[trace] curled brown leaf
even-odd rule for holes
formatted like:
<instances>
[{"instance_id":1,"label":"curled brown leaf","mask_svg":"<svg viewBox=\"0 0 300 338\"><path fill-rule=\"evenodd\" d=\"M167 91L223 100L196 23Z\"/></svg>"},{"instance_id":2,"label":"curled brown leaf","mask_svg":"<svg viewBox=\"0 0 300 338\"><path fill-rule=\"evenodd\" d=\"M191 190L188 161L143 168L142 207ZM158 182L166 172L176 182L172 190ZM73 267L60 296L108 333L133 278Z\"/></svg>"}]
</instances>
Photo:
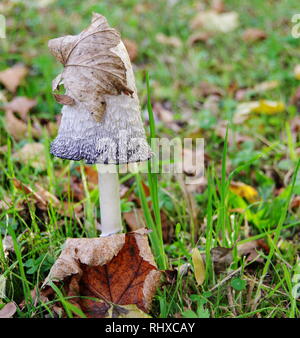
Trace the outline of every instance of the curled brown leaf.
<instances>
[{"instance_id":1,"label":"curled brown leaf","mask_svg":"<svg viewBox=\"0 0 300 338\"><path fill-rule=\"evenodd\" d=\"M100 122L106 110L106 104L105 95L119 95L123 93L127 95L133 95L133 90L127 87L126 68L122 60L112 49L121 42L119 33L114 29L109 26L107 20L102 15L94 13L91 25L79 34L75 36L70 35L50 40L48 45L51 52L64 66L63 72L54 80L53 85L54 90L58 88L60 83L63 83L66 90L66 94L70 99L63 98L60 96L55 96L59 103L68 104L73 102L71 99L77 100L85 104L97 122Z\"/></svg>"}]
</instances>

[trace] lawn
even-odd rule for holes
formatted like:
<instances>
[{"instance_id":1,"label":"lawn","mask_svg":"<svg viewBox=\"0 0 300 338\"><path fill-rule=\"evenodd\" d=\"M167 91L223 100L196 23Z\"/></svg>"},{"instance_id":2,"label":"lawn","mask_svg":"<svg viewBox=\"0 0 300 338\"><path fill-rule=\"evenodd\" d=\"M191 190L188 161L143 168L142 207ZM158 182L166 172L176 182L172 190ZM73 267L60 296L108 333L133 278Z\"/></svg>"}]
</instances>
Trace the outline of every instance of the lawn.
<instances>
[{"instance_id":1,"label":"lawn","mask_svg":"<svg viewBox=\"0 0 300 338\"><path fill-rule=\"evenodd\" d=\"M61 107L52 96L51 83L62 68L48 50L47 43L49 39L69 34L78 34L89 24L92 11L104 15L111 26L119 30L132 60L146 134L163 138L204 139L205 174L197 184L186 184L186 178L195 174L186 169L182 174L120 174L123 223L128 232L143 224L154 233L162 234L163 242L150 234L152 249L159 268L164 271L161 284L154 298L150 314L153 318L228 318L232 317L279 318L300 318L300 262L299 258L300 246L300 38L292 35L292 17L299 12L299 2L295 0L242 1L232 0L223 1L170 0L166 1L126 0L64 0L34 1L2 0L0 6L0 12L6 19L6 38L0 39L0 72L16 65L7 85L7 75L0 74L0 311L9 302L17 304L14 317L56 317L60 315L51 308L56 300L62 302L63 291L58 288L56 299L48 300L36 295L62 249L66 238L94 237L99 235L100 210L96 168L83 163L58 159L48 153L50 145L57 133ZM204 28L211 13L218 17L215 30ZM221 20L225 13L231 13L231 23ZM71 308L66 312L71 316L79 315ZM13 100L26 97L19 106ZM189 149L187 155L198 155ZM199 259L204 268L199 270ZM18 83L11 88L14 79Z\"/></svg>"}]
</instances>

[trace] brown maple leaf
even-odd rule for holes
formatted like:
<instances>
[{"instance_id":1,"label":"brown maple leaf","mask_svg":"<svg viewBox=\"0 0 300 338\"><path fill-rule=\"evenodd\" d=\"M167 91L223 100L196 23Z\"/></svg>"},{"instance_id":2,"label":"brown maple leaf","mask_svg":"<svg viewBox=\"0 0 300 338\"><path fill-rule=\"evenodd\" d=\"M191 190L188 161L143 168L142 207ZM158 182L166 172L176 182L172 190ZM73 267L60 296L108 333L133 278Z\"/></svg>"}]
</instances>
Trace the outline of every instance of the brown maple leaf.
<instances>
[{"instance_id":1,"label":"brown maple leaf","mask_svg":"<svg viewBox=\"0 0 300 338\"><path fill-rule=\"evenodd\" d=\"M127 87L126 68L121 58L115 53L111 49L117 46L121 41L119 33L114 29L109 26L107 20L102 15L94 13L91 25L79 34L75 36L70 35L50 40L48 45L51 52L65 67L62 73L57 76L53 83L53 91L57 90L59 85L63 83L66 90L66 94L62 99L61 95L55 95L56 100L60 103L67 104L74 104L74 99L84 103L93 115L96 121L101 121L106 109L106 101L104 95L119 95L122 93L133 95L133 91Z\"/></svg>"},{"instance_id":2,"label":"brown maple leaf","mask_svg":"<svg viewBox=\"0 0 300 338\"><path fill-rule=\"evenodd\" d=\"M102 318L108 316L108 310L112 308L112 316L116 317L122 314L123 306L130 305L135 305L140 309L145 312L149 311L152 298L159 283L160 273L157 269L150 250L147 237L145 233L145 228L138 231L126 234L114 235L107 237L88 239L72 239L67 241L66 247L50 272L50 277L46 282L57 279L63 281L66 294L70 302L81 310L87 317L94 318Z\"/></svg>"}]
</instances>

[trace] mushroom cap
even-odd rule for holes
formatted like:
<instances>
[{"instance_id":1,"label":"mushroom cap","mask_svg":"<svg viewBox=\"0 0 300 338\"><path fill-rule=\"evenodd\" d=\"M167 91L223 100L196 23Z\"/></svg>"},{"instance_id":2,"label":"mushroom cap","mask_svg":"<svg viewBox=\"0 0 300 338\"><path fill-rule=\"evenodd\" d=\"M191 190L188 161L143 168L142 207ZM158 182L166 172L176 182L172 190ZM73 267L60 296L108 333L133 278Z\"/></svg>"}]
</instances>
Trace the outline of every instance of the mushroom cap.
<instances>
[{"instance_id":1,"label":"mushroom cap","mask_svg":"<svg viewBox=\"0 0 300 338\"><path fill-rule=\"evenodd\" d=\"M51 145L50 152L54 155L60 158L72 160L85 160L87 164L101 163L104 164L124 164L134 162L146 161L151 158L151 150L147 142L145 133L142 122L139 101L136 88L133 70L127 51L122 41L116 46L109 49L121 59L126 70L126 76L127 86L132 92L131 96L123 92L118 95L111 95L107 94L103 95L105 102L105 112L100 121L95 119L93 113L88 105L73 96L73 105L63 105L61 122L57 136ZM69 95L68 88L65 94ZM68 40L72 40L68 35Z\"/></svg>"}]
</instances>

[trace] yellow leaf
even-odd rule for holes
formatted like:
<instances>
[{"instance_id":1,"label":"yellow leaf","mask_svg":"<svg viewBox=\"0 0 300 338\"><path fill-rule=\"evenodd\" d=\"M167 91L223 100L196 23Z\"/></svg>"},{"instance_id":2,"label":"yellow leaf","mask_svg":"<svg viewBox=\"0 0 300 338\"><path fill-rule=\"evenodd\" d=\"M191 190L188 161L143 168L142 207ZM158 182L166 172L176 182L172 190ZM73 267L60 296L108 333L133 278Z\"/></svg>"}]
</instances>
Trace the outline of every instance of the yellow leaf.
<instances>
[{"instance_id":1,"label":"yellow leaf","mask_svg":"<svg viewBox=\"0 0 300 338\"><path fill-rule=\"evenodd\" d=\"M245 184L241 182L231 182L230 187L230 191L241 197L245 198L251 203L252 203L258 200L258 192L254 188L249 185Z\"/></svg>"},{"instance_id":2,"label":"yellow leaf","mask_svg":"<svg viewBox=\"0 0 300 338\"><path fill-rule=\"evenodd\" d=\"M279 101L260 100L258 106L251 111L254 112L268 114L274 114L283 112L285 109L285 105L283 102Z\"/></svg>"},{"instance_id":3,"label":"yellow leaf","mask_svg":"<svg viewBox=\"0 0 300 338\"><path fill-rule=\"evenodd\" d=\"M238 104L235 114L234 119L234 123L239 124L243 123L245 120L249 118L251 113L273 114L280 113L284 111L285 109L285 105L283 102L279 101L259 100L261 101L255 101L245 102Z\"/></svg>"},{"instance_id":4,"label":"yellow leaf","mask_svg":"<svg viewBox=\"0 0 300 338\"><path fill-rule=\"evenodd\" d=\"M105 318L153 318L141 310L134 304L129 304L131 305L121 305L123 306L116 305L112 305L108 312L108 316Z\"/></svg>"},{"instance_id":5,"label":"yellow leaf","mask_svg":"<svg viewBox=\"0 0 300 338\"><path fill-rule=\"evenodd\" d=\"M194 268L194 272L196 280L198 285L202 285L205 279L205 266L201 255L198 249L196 248L195 247L192 251L192 260Z\"/></svg>"}]
</instances>

